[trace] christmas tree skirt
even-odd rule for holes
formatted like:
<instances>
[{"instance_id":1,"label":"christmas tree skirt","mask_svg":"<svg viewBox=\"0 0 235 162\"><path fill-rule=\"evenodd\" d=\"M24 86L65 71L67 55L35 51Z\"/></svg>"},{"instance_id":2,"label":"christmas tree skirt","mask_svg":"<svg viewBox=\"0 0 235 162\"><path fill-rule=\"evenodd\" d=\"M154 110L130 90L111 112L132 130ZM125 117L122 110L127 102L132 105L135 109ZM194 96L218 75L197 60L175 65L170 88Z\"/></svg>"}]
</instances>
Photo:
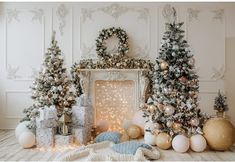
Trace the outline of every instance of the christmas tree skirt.
<instances>
[{"instance_id":1,"label":"christmas tree skirt","mask_svg":"<svg viewBox=\"0 0 235 162\"><path fill-rule=\"evenodd\" d=\"M154 159L156 160L160 158L160 153L157 149L153 148L154 149L150 150L144 148L140 148L136 151L135 155L125 154L120 154L113 151L111 147L115 144L114 143L106 141L102 142L93 144L80 148L81 149L71 151L61 156L57 157L57 160L60 161L78 161L82 160L87 161L107 161L105 160L112 161L132 161L141 160Z\"/></svg>"}]
</instances>

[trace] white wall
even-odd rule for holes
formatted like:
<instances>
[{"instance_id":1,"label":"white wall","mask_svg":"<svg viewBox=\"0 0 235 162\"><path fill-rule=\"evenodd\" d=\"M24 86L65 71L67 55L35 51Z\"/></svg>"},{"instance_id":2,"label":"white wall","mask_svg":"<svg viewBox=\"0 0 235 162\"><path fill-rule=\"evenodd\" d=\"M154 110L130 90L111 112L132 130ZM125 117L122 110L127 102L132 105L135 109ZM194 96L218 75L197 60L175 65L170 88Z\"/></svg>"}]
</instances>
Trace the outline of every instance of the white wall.
<instances>
[{"instance_id":1,"label":"white wall","mask_svg":"<svg viewBox=\"0 0 235 162\"><path fill-rule=\"evenodd\" d=\"M164 24L167 20L167 12L165 3L0 3L0 128L14 128L16 124L22 116L22 110L31 104L30 93L29 87L32 83L35 74L39 69L43 59L43 55L50 41L52 30L56 30L59 44L64 54L66 66L69 67L75 62L82 58L96 57L95 48L95 41L99 31L103 28L114 26L119 26L126 30L129 36L131 49L130 56L148 58L152 60L156 58L160 40L165 29ZM200 78L200 106L203 111L213 114L213 101L218 89L224 90L224 79L225 63L225 42L226 38L233 29L235 20L231 14L235 8L235 4L231 3L170 3L177 8L178 15L178 19L185 22L184 28L186 31L186 36L194 52ZM235 112L228 114L235 116Z\"/></svg>"}]
</instances>

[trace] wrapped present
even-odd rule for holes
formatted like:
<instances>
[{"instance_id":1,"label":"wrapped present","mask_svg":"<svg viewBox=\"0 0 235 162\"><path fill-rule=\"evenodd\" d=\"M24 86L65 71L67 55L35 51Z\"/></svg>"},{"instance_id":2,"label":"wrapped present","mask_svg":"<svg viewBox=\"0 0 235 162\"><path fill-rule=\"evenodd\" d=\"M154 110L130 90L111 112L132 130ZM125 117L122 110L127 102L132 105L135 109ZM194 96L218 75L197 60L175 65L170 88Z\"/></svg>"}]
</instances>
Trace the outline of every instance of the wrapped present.
<instances>
[{"instance_id":1,"label":"wrapped present","mask_svg":"<svg viewBox=\"0 0 235 162\"><path fill-rule=\"evenodd\" d=\"M93 110L91 106L74 106L72 109L72 121L73 125L77 127L78 126L92 126L93 124Z\"/></svg>"},{"instance_id":2,"label":"wrapped present","mask_svg":"<svg viewBox=\"0 0 235 162\"><path fill-rule=\"evenodd\" d=\"M76 127L78 128L73 128L73 131L72 132L74 136L74 142L77 144L87 144L91 139L91 130L92 132L91 128L85 127Z\"/></svg>"},{"instance_id":3,"label":"wrapped present","mask_svg":"<svg viewBox=\"0 0 235 162\"><path fill-rule=\"evenodd\" d=\"M55 145L56 147L61 146L66 146L72 144L73 144L74 138L74 136L72 135L66 135L68 136L60 135L55 135Z\"/></svg>"},{"instance_id":4,"label":"wrapped present","mask_svg":"<svg viewBox=\"0 0 235 162\"><path fill-rule=\"evenodd\" d=\"M57 127L58 124L56 119L51 119L41 120L38 116L36 119L36 128L52 128Z\"/></svg>"},{"instance_id":5,"label":"wrapped present","mask_svg":"<svg viewBox=\"0 0 235 162\"><path fill-rule=\"evenodd\" d=\"M36 146L39 147L52 147L54 146L54 142L55 128L36 128Z\"/></svg>"},{"instance_id":6,"label":"wrapped present","mask_svg":"<svg viewBox=\"0 0 235 162\"><path fill-rule=\"evenodd\" d=\"M46 106L44 107L39 109L39 112L40 120L55 119L57 119L57 111L54 105L50 106L51 107Z\"/></svg>"}]
</instances>

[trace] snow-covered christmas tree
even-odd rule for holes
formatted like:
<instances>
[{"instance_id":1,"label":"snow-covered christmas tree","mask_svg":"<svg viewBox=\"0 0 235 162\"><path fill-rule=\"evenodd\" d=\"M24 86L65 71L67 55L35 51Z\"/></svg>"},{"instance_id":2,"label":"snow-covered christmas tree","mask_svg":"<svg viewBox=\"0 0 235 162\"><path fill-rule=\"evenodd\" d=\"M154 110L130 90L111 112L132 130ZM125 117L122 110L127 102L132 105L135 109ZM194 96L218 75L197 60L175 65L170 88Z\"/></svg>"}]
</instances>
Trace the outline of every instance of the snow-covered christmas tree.
<instances>
[{"instance_id":1,"label":"snow-covered christmas tree","mask_svg":"<svg viewBox=\"0 0 235 162\"><path fill-rule=\"evenodd\" d=\"M217 112L221 112L228 111L228 106L226 101L227 97L225 95L221 94L220 90L218 93L218 96L215 97L214 106L214 110L219 111Z\"/></svg>"},{"instance_id":2,"label":"snow-covered christmas tree","mask_svg":"<svg viewBox=\"0 0 235 162\"><path fill-rule=\"evenodd\" d=\"M152 80L153 82L153 95L148 101L146 109L144 110L145 116L149 119L148 123L153 123L153 126L147 124L145 128L153 133L166 132L172 136L173 136L179 133L185 133L189 135L198 133L202 133L201 127L205 119L198 106L198 94L199 92L198 77L195 71L195 67L194 65L195 61L191 53L190 48L186 40L184 40L184 32L181 28L184 23L176 23L176 13L174 9L174 21L166 24L166 31L163 36L161 43L161 46L159 51L159 55L156 60L156 64L154 68Z\"/></svg>"},{"instance_id":3,"label":"snow-covered christmas tree","mask_svg":"<svg viewBox=\"0 0 235 162\"><path fill-rule=\"evenodd\" d=\"M68 78L66 71L66 68L63 67L63 62L64 62L61 51L55 39L55 31L52 37L51 44L44 56L44 60L41 71L40 71L38 76L33 83L32 90L32 97L34 104L28 108L24 110L26 117L22 120L29 120L33 122L39 113L38 112L39 108L42 108L46 106L50 106L54 105L56 107L58 116L59 118L63 114L65 110L69 111L75 103L75 93L71 90L71 86L72 82Z\"/></svg>"}]
</instances>

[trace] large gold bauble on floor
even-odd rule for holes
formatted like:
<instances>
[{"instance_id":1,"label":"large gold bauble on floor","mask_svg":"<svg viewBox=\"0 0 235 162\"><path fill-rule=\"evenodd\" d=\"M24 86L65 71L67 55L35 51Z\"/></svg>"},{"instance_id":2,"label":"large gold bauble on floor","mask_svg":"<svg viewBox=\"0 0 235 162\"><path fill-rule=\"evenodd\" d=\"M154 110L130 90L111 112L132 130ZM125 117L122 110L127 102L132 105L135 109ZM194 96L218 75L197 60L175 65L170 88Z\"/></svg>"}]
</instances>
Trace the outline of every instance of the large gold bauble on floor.
<instances>
[{"instance_id":1,"label":"large gold bauble on floor","mask_svg":"<svg viewBox=\"0 0 235 162\"><path fill-rule=\"evenodd\" d=\"M127 128L127 132L128 136L132 139L135 139L141 136L141 130L139 126L132 124L134 125L129 126L128 130Z\"/></svg>"},{"instance_id":2,"label":"large gold bauble on floor","mask_svg":"<svg viewBox=\"0 0 235 162\"><path fill-rule=\"evenodd\" d=\"M235 131L233 126L230 121L227 120L223 118L212 118L207 121L203 128L204 136L206 138L207 142L211 149L222 151L226 150L233 145L234 141Z\"/></svg>"},{"instance_id":3,"label":"large gold bauble on floor","mask_svg":"<svg viewBox=\"0 0 235 162\"><path fill-rule=\"evenodd\" d=\"M170 148L171 147L171 143L172 139L171 139L170 135L169 135L166 133L161 133L157 135L156 140L156 144L160 149L164 149L165 150Z\"/></svg>"}]
</instances>

